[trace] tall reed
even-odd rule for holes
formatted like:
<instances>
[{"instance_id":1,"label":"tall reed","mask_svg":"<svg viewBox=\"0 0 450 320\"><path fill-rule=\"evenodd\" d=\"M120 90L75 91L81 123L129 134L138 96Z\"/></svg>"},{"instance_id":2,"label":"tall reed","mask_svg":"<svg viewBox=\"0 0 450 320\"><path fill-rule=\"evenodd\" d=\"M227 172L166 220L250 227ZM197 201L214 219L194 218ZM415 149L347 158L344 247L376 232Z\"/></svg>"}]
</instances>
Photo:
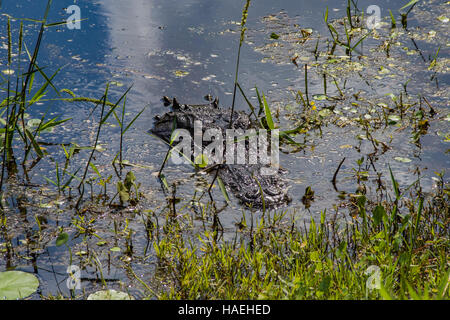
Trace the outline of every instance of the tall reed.
<instances>
[{"instance_id":1,"label":"tall reed","mask_svg":"<svg viewBox=\"0 0 450 320\"><path fill-rule=\"evenodd\" d=\"M235 76L233 94L232 104L230 117L229 128L232 128L233 117L235 102L237 85L238 83L238 77L240 58L240 53L243 42L244 44L246 27L245 27L247 19L248 13L248 9L251 1L247 0L242 13L240 38L238 52L236 64Z\"/></svg>"}]
</instances>

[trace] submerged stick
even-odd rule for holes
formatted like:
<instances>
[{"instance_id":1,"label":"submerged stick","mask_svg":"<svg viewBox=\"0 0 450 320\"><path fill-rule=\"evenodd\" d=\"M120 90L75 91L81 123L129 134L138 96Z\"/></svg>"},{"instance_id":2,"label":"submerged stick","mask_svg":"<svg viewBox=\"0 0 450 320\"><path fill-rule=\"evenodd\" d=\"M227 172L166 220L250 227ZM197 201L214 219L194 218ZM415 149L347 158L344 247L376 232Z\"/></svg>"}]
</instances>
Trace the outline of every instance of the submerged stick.
<instances>
[{"instance_id":1,"label":"submerged stick","mask_svg":"<svg viewBox=\"0 0 450 320\"><path fill-rule=\"evenodd\" d=\"M333 186L336 191L339 192L339 191L336 186L336 181L337 175L340 169L346 158L345 156L341 161L336 170L333 176L332 181Z\"/></svg>"}]
</instances>

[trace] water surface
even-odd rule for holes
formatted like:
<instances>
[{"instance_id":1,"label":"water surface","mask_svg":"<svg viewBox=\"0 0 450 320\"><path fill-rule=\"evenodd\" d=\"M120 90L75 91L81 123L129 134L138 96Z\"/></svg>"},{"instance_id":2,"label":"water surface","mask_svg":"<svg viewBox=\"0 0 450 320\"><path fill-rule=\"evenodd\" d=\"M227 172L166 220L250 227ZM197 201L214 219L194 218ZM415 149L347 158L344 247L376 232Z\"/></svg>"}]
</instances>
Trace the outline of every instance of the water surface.
<instances>
[{"instance_id":1,"label":"water surface","mask_svg":"<svg viewBox=\"0 0 450 320\"><path fill-rule=\"evenodd\" d=\"M132 167L145 196L138 211L130 208L112 218L106 213L99 213L95 225L101 236L118 245L124 241L112 238L110 232L116 219L122 225L127 218L134 232L134 249L142 256L148 244L143 233L141 210L159 211L165 204L166 195L155 175L167 151L166 145L145 133L151 128L154 116L167 111L160 100L162 96L176 97L181 103L202 103L206 94L218 97L222 106L231 105L243 2L238 0L224 1L144 1L76 1L81 10L81 28L72 30L64 26L49 28L45 34L37 63L51 74L62 67L53 84L59 89L68 88L80 96L101 98L107 82L111 82L110 101L117 100L128 87L133 86L126 99L127 119L146 108L124 137L124 159L137 166ZM340 61L326 68L343 82L345 78L348 95L360 94L376 104L389 102L389 94L399 94L407 83L407 94L411 100L419 95L426 96L439 113L418 145L411 143L411 130L392 127L375 132L378 139L392 145L390 149L376 156L375 172L366 157L373 151L370 142L357 138L363 132L351 123L342 128L338 125L340 117L352 118L356 114L370 114L366 110L353 112L352 98L335 103L336 122L296 140L308 146L300 152L281 155L281 164L286 170L293 201L286 209L301 220L319 217L321 211L339 202L339 194L330 182L339 163L346 156L338 179L339 191L354 192L356 185L352 169L358 167L356 160L365 157L364 165L370 173L368 194L376 194L376 173L381 172L389 183L387 172L389 164L402 186L415 182L417 167L422 171L422 186L429 191L433 184L433 172L449 169L448 144L448 115L448 62L449 45L448 24L436 19L441 15L449 15L449 5L431 1L417 6L408 19L409 34L401 30L389 59L380 47L380 42L370 37L361 45L349 64ZM281 128L293 128L302 107L295 99L296 90L305 91L303 63L310 65L309 90L311 96L324 93L323 80L313 53L315 44L319 39L319 50L326 51L329 32L323 20L325 9L329 7L329 20L344 17L346 1L254 1L250 6L246 42L242 48L239 82L256 104L255 86L265 94ZM75 214L66 208L64 199L60 203L38 190L26 190L12 184L7 188L17 188L19 197L11 197L10 221L18 227L2 234L1 242L13 241L14 253L2 251L0 269L14 268L35 272L41 278L41 294L68 293L65 283L68 255L66 247L55 247L54 242L59 225L65 227L72 236L78 230L70 223ZM42 110L33 109L31 117L36 118L48 109L51 114L73 119L52 135L44 136L48 142L93 145L99 108L91 115L94 104L55 102L41 104ZM206 177L192 177L192 168L169 164L165 171L168 181L177 184L177 196L181 198L180 208L204 187ZM110 164L118 150L120 129L112 117L100 136L100 144L106 149L94 159L99 171L106 176L113 173ZM3 1L1 11L13 17L41 19L47 1L21 1ZM224 239L232 238L244 208L232 198L232 204L219 214L225 230ZM41 161L31 175L32 183L41 184L54 174L54 160L63 162L64 154L60 152ZM389 35L389 9L396 13L403 4L399 1L377 1L385 25L378 31L381 37ZM49 18L51 22L67 19L65 8L74 2L62 0L53 3ZM115 287L119 278L126 286L134 284L116 264L109 265L107 276ZM134 260L136 270L145 278L154 271L152 258ZM27 46L32 49L38 30L37 24L25 21ZM301 200L308 185L315 191L315 200L307 210ZM5 66L6 16L1 16L2 31L1 68ZM439 61L443 64L438 72L428 70L429 63L440 46ZM81 152L70 168L72 173L87 160L88 152ZM312 31L311 38L303 43L293 41L302 29ZM70 240L73 252L85 250L80 237ZM36 237L35 217L42 219L43 233ZM329 78L327 94L337 97L338 91ZM248 111L248 106L239 95L236 101L237 109ZM222 193L216 187L213 193L218 203L224 204ZM358 1L359 10L366 10L371 1ZM334 103L317 100L318 109ZM82 283L89 288L100 284L86 280ZM95 270L87 271L86 278L95 278ZM389 76L380 71L380 65L390 70ZM345 50L337 49L336 56L345 56ZM395 157L408 158L410 162L395 161ZM276 40L269 37L273 32L281 37ZM102 260L115 260L111 253ZM42 203L50 205L44 214ZM299 67L291 62L296 55ZM18 21L13 23L13 31L17 31ZM56 95L49 90L49 98Z\"/></svg>"}]
</instances>

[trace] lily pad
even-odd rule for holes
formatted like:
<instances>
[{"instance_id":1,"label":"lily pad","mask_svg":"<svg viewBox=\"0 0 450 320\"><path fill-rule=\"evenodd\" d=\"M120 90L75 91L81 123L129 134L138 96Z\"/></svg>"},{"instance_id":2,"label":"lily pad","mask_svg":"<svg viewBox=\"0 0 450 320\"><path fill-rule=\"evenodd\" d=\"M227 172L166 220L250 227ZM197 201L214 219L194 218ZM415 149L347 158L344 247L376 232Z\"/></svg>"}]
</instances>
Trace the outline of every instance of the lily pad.
<instances>
[{"instance_id":1,"label":"lily pad","mask_svg":"<svg viewBox=\"0 0 450 320\"><path fill-rule=\"evenodd\" d=\"M313 95L313 97L314 99L319 101L326 100L329 98L326 95L322 94L316 94L318 95Z\"/></svg>"},{"instance_id":2,"label":"lily pad","mask_svg":"<svg viewBox=\"0 0 450 320\"><path fill-rule=\"evenodd\" d=\"M280 36L275 33L271 33L270 38L274 39L278 39L279 37Z\"/></svg>"},{"instance_id":3,"label":"lily pad","mask_svg":"<svg viewBox=\"0 0 450 320\"><path fill-rule=\"evenodd\" d=\"M323 118L324 118L330 115L331 113L332 112L328 109L321 109L318 114Z\"/></svg>"},{"instance_id":4,"label":"lily pad","mask_svg":"<svg viewBox=\"0 0 450 320\"><path fill-rule=\"evenodd\" d=\"M118 87L122 87L124 84L118 81L113 81L109 84L114 85L116 85Z\"/></svg>"},{"instance_id":5,"label":"lily pad","mask_svg":"<svg viewBox=\"0 0 450 320\"><path fill-rule=\"evenodd\" d=\"M390 121L390 123L394 124L400 121L401 120L400 116L396 115L389 115L388 118Z\"/></svg>"},{"instance_id":6,"label":"lily pad","mask_svg":"<svg viewBox=\"0 0 450 320\"><path fill-rule=\"evenodd\" d=\"M66 243L69 239L69 237L67 233L63 232L59 234L56 240L56 246L60 246Z\"/></svg>"},{"instance_id":7,"label":"lily pad","mask_svg":"<svg viewBox=\"0 0 450 320\"><path fill-rule=\"evenodd\" d=\"M404 157L395 157L394 160L405 163L408 163L412 161L411 159Z\"/></svg>"},{"instance_id":8,"label":"lily pad","mask_svg":"<svg viewBox=\"0 0 450 320\"><path fill-rule=\"evenodd\" d=\"M40 125L41 121L41 119L30 119L29 121L28 119L27 126L30 127L38 127Z\"/></svg>"},{"instance_id":9,"label":"lily pad","mask_svg":"<svg viewBox=\"0 0 450 320\"><path fill-rule=\"evenodd\" d=\"M5 272L0 272L0 299L14 300L17 299L25 298L34 293L37 289L39 285L39 281L36 276L32 274L20 271L7 271Z\"/></svg>"},{"instance_id":10,"label":"lily pad","mask_svg":"<svg viewBox=\"0 0 450 320\"><path fill-rule=\"evenodd\" d=\"M87 299L88 300L134 300L134 298L130 295L124 292L122 292L111 289L112 290L106 290L98 291L89 295Z\"/></svg>"}]
</instances>

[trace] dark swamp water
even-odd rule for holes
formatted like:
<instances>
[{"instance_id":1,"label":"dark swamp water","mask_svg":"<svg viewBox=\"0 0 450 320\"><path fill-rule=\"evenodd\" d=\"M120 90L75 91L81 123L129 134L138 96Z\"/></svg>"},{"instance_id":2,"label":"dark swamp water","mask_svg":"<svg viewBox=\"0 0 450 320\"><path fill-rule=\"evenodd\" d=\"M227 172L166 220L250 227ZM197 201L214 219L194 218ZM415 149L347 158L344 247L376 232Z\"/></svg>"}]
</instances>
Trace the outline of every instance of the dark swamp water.
<instances>
[{"instance_id":1,"label":"dark swamp water","mask_svg":"<svg viewBox=\"0 0 450 320\"><path fill-rule=\"evenodd\" d=\"M154 116L168 111L160 100L162 96L176 97L181 103L203 103L206 93L219 98L222 106L231 106L243 1L160 1L146 0L112 1L76 1L81 10L81 28L72 30L63 25L49 28L45 32L37 63L51 74L62 67L52 84L59 89L67 88L78 96L101 99L106 83L110 80L110 101L115 101L132 85L126 100L127 121L146 108L124 137L123 159L129 162L123 172L133 171L140 186L141 198L138 204L121 209L89 205L82 222L73 207L73 201L62 195L44 177L55 179L55 161L62 165L66 159L60 144L94 145L99 114L92 103L81 102L41 101L30 112L30 119L39 118L45 112L71 121L40 137L48 153L25 177L22 169L4 184L4 215L8 221L0 234L0 271L13 269L36 273L40 281L39 291L31 297L70 294L66 282L70 255L67 246L56 246L55 241L62 228L68 235L74 265L87 265L82 271L82 286L88 294L101 287L96 268L83 262L89 249L96 252L109 288L126 288L136 297L140 296L139 285L122 266L126 262L143 280L149 280L154 272L154 259L145 232L145 220L148 214L163 214L167 195L156 175L167 151L166 145L145 133L152 127ZM368 195L377 196L378 173L389 189L389 165L403 188L417 180L419 170L423 190L430 193L435 183L435 173L450 169L449 148L449 28L450 4L440 1L420 1L408 16L408 29L402 29L398 10L408 1L377 1L381 14L381 24L348 56L345 49L338 45L331 60L325 53L330 47L330 33L323 20L325 9L329 8L329 21L335 21L337 30L344 30L336 19L344 18L347 1L267 1L254 1L250 6L245 43L242 48L239 82L252 102L257 103L255 86L266 95L276 123L285 130L299 125L302 104L297 96L298 89L305 93L304 64L308 65L309 99L314 100L321 127L295 136L295 140L305 145L298 151L288 146L280 156L280 164L285 170L292 201L285 209L302 223L319 217L322 210L335 211L341 204L340 192L353 193L358 185L356 170L367 172L366 186ZM178 207L192 212L191 200L203 192L211 180L211 176L193 176L192 167L169 164L165 170L167 182L177 184ZM47 1L1 1L0 70L7 70L7 17L42 19ZM112 117L103 128L99 140L101 150L95 154L94 163L102 177L113 176L107 193L114 196L116 178L111 162L119 150L120 128ZM237 224L248 211L233 198L219 215L225 241L234 238ZM48 22L62 21L68 17L65 8L75 3L71 1L53 1ZM36 23L24 21L26 31L24 39L31 51L40 27ZM122 235L132 234L134 256L130 257L112 249L126 247L124 237L114 235L115 228ZM82 149L69 164L68 171L73 173L87 161L90 153ZM409 119L420 107L427 113L427 123L416 129ZM373 127L372 136L380 142L376 152L361 123L362 118ZM90 219L98 237L80 235L80 226L87 226ZM301 200L308 185L315 193L308 209ZM226 202L217 186L212 192L219 208ZM238 93L235 108L248 111L248 105ZM339 164L345 156L335 187L331 181ZM392 32L389 8L397 17L397 28ZM372 2L358 0L358 8L364 12ZM407 108L403 112L393 111L401 99ZM12 20L12 30L17 36L19 21ZM367 30L355 30L355 39L360 39ZM54 91L48 90L47 98L56 98ZM102 192L96 180L94 193ZM383 125L377 127L376 120L382 118ZM25 54L14 59L28 60ZM87 176L97 177L92 169ZM326 74L326 97L323 75ZM86 186L86 202L90 192Z\"/></svg>"}]
</instances>

